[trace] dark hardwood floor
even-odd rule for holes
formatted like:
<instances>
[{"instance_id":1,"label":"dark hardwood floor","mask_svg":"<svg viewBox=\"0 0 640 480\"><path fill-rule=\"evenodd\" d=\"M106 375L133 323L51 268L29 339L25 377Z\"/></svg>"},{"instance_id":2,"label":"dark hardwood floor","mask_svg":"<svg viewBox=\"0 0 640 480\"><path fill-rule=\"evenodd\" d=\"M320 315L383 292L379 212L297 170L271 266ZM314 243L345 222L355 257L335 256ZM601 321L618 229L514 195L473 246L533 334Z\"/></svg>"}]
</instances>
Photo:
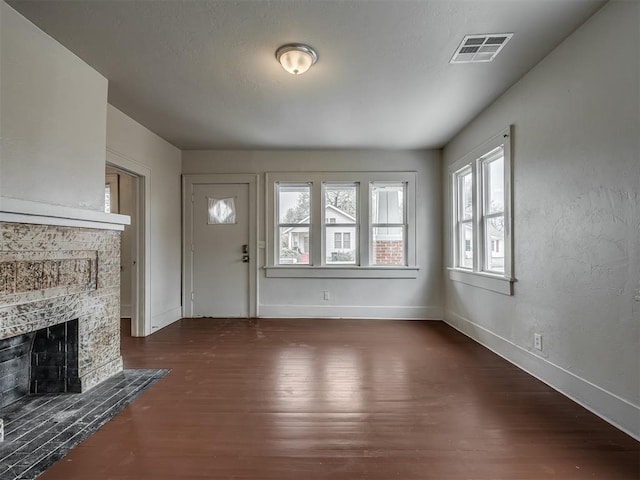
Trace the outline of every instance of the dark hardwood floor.
<instances>
[{"instance_id":1,"label":"dark hardwood floor","mask_svg":"<svg viewBox=\"0 0 640 480\"><path fill-rule=\"evenodd\" d=\"M640 446L636 441L441 322L324 320L235 320L185 319L145 339L123 338L122 345L126 368L171 368L171 372L96 433L41 476L41 480L244 479L286 480L345 479L508 479L639 479Z\"/></svg>"}]
</instances>

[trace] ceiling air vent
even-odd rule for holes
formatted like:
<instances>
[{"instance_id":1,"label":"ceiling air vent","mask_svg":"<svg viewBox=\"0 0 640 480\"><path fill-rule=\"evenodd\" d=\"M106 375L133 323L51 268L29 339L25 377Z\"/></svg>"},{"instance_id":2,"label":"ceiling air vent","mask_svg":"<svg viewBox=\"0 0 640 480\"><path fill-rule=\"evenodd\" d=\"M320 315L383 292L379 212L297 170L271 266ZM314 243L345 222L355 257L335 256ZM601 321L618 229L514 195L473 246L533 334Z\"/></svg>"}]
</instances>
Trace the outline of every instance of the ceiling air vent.
<instances>
[{"instance_id":1,"label":"ceiling air vent","mask_svg":"<svg viewBox=\"0 0 640 480\"><path fill-rule=\"evenodd\" d=\"M449 63L465 63L488 62L492 61L511 38L513 35L511 32L506 34L497 34L469 35L465 36L461 43L456 50Z\"/></svg>"}]
</instances>

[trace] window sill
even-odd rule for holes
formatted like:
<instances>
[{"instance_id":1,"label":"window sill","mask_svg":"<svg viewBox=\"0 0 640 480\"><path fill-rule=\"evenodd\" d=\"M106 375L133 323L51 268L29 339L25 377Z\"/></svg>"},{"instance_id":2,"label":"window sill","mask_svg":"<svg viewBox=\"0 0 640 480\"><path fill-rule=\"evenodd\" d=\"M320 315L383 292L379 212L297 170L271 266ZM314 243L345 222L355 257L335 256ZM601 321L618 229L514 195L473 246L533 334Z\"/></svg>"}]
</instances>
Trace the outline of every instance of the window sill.
<instances>
[{"instance_id":1,"label":"window sill","mask_svg":"<svg viewBox=\"0 0 640 480\"><path fill-rule=\"evenodd\" d=\"M316 266L271 266L265 267L266 276L272 278L368 278L387 279L392 278L413 279L417 278L419 267L408 267L404 266L390 267L366 267L352 266L348 267L342 266L336 267L324 266L320 267Z\"/></svg>"},{"instance_id":2,"label":"window sill","mask_svg":"<svg viewBox=\"0 0 640 480\"><path fill-rule=\"evenodd\" d=\"M463 269L448 267L450 280L455 281L469 285L509 296L513 295L513 285L515 279L507 277L485 273L468 271Z\"/></svg>"}]
</instances>

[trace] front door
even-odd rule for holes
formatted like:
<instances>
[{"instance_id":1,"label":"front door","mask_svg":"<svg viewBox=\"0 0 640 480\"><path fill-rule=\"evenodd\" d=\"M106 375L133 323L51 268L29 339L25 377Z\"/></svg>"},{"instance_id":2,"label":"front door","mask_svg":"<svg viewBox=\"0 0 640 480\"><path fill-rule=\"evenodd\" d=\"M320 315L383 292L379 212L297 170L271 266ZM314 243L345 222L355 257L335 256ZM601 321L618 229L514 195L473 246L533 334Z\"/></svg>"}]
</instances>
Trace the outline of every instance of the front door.
<instances>
[{"instance_id":1,"label":"front door","mask_svg":"<svg viewBox=\"0 0 640 480\"><path fill-rule=\"evenodd\" d=\"M239 183L206 183L193 185L191 210L192 228L192 317L202 316L222 318L231 317L249 317L249 184Z\"/></svg>"}]
</instances>

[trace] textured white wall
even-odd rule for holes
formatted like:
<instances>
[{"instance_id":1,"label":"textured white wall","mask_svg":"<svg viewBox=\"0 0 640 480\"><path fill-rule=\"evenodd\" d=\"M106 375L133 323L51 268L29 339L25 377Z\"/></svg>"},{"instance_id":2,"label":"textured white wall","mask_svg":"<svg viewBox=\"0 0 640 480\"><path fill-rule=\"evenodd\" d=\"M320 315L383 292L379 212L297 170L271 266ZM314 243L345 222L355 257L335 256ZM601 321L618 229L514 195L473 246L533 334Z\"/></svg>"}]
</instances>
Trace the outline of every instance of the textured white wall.
<instances>
[{"instance_id":1,"label":"textured white wall","mask_svg":"<svg viewBox=\"0 0 640 480\"><path fill-rule=\"evenodd\" d=\"M107 114L107 146L111 152L123 157L148 169L151 174L146 183L150 189L150 293L151 325L154 331L180 318L181 312L181 214L180 173L181 163L179 150L109 104Z\"/></svg>"},{"instance_id":2,"label":"textured white wall","mask_svg":"<svg viewBox=\"0 0 640 480\"><path fill-rule=\"evenodd\" d=\"M509 297L455 282L446 281L445 319L633 434L639 436L640 304L633 299L640 286L640 256L639 47L639 3L613 0L601 10L461 132L443 151L445 167L476 147L508 124L514 124L513 149L515 268L515 296ZM450 222L445 218L445 257L450 265ZM543 333L543 352L533 350L533 332Z\"/></svg>"},{"instance_id":3,"label":"textured white wall","mask_svg":"<svg viewBox=\"0 0 640 480\"><path fill-rule=\"evenodd\" d=\"M0 106L0 196L98 211L104 210L104 181L107 80L69 51L19 14L4 2L0 0Z\"/></svg>"},{"instance_id":4,"label":"textured white wall","mask_svg":"<svg viewBox=\"0 0 640 480\"><path fill-rule=\"evenodd\" d=\"M413 170L417 171L416 188L417 232L417 263L421 267L417 279L309 279L266 278L262 272L259 281L259 309L270 316L316 316L442 318L441 261L441 176L440 153L436 151L184 151L183 156L183 173L260 173L260 240L265 240L265 195L264 172L331 171L374 171ZM331 291L331 300L323 301L323 290ZM262 250L259 266L264 266L264 250Z\"/></svg>"}]
</instances>

